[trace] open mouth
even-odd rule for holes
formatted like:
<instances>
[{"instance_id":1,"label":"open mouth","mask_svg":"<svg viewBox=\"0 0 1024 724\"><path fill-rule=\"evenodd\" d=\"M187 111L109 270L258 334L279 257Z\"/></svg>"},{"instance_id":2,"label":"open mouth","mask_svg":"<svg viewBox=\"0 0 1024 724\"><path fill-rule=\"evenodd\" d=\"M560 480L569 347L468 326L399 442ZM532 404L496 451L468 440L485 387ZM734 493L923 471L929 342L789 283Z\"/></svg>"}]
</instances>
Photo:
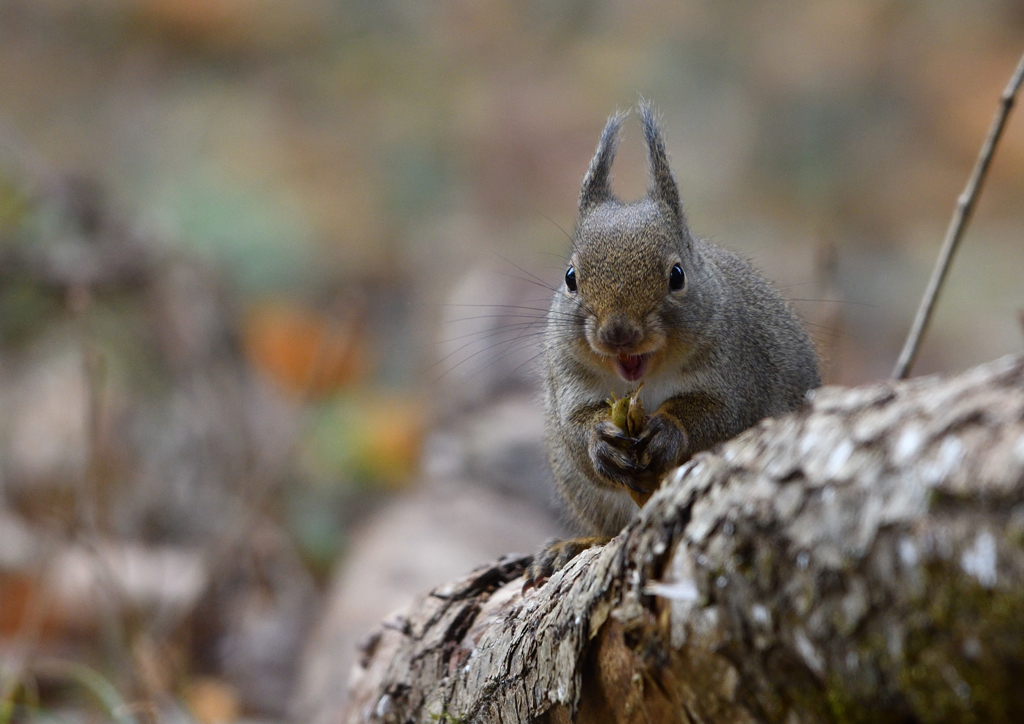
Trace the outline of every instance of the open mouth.
<instances>
[{"instance_id":1,"label":"open mouth","mask_svg":"<svg viewBox=\"0 0 1024 724\"><path fill-rule=\"evenodd\" d=\"M646 372L648 368L650 360L650 354L634 355L621 353L616 360L615 364L617 373L624 379L631 382L640 379Z\"/></svg>"}]
</instances>

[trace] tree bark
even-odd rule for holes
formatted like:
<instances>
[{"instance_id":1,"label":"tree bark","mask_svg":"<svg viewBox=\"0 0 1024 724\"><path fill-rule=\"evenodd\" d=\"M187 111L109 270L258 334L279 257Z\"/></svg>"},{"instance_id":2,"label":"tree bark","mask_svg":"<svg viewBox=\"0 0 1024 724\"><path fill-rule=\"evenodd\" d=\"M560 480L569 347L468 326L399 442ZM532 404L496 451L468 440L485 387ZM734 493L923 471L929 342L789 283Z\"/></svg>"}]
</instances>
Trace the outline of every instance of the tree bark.
<instances>
[{"instance_id":1,"label":"tree bark","mask_svg":"<svg viewBox=\"0 0 1024 724\"><path fill-rule=\"evenodd\" d=\"M1009 357L949 378L930 377L850 389L820 388L804 408L784 418L765 422L680 467L626 529L606 546L586 551L539 589L521 593L525 556L509 556L425 595L369 638L352 678L350 702L338 722L609 722L1024 721L1024 357Z\"/></svg>"}]
</instances>

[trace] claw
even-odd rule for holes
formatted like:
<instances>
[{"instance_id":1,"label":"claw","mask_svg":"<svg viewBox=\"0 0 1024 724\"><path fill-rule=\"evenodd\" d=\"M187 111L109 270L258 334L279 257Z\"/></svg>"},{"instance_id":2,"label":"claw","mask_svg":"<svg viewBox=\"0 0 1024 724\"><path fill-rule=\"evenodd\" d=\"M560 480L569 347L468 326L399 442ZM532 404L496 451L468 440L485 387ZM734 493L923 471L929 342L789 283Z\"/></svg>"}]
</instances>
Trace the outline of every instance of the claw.
<instances>
[{"instance_id":1,"label":"claw","mask_svg":"<svg viewBox=\"0 0 1024 724\"><path fill-rule=\"evenodd\" d=\"M554 540L547 543L544 547L534 558L524 573L524 582L522 591L525 592L533 588L542 586L553 574L564 567L581 552L591 547L604 544L610 539L606 537L584 537L564 540Z\"/></svg>"}]
</instances>

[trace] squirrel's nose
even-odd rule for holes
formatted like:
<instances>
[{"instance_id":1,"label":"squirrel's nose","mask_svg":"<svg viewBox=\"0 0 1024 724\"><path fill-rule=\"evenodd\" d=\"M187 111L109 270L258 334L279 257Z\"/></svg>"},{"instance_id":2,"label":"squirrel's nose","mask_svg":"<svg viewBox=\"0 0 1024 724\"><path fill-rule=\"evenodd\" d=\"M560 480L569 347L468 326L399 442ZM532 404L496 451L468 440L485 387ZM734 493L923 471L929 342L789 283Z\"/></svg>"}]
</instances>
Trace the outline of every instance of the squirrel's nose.
<instances>
[{"instance_id":1,"label":"squirrel's nose","mask_svg":"<svg viewBox=\"0 0 1024 724\"><path fill-rule=\"evenodd\" d=\"M599 330L598 337L603 344L613 348L627 350L639 343L642 337L642 331L638 326L628 320L620 318L616 318L607 321Z\"/></svg>"}]
</instances>

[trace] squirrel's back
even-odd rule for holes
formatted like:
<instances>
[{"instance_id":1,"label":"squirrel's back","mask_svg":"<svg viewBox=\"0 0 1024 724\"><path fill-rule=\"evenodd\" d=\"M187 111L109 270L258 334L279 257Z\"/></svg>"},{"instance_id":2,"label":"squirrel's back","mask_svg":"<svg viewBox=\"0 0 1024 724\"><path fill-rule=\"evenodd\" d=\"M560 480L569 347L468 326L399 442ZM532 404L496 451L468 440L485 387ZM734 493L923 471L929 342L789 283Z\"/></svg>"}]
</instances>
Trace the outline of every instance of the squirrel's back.
<instances>
[{"instance_id":1,"label":"squirrel's back","mask_svg":"<svg viewBox=\"0 0 1024 724\"><path fill-rule=\"evenodd\" d=\"M723 291L728 301L723 302L722 324L717 334L727 366L737 377L741 375L748 381L744 387L755 387L765 394L756 396L759 403L756 409L747 409L747 428L764 417L779 415L793 409L803 401L808 390L821 385L817 354L813 342L796 315L775 288L752 268L750 264L724 248L706 240L696 240L702 255L719 270L725 280Z\"/></svg>"}]
</instances>

